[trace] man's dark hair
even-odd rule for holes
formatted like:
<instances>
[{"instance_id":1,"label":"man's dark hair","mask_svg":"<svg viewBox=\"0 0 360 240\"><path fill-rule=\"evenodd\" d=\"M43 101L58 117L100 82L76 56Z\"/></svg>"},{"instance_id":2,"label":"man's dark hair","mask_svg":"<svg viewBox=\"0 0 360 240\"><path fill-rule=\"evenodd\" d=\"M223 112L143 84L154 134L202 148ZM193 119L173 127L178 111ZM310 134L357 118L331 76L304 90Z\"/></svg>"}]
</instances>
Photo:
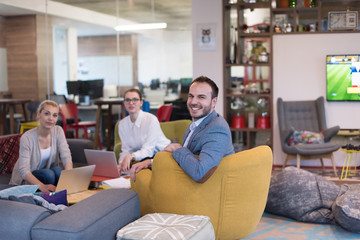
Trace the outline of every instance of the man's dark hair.
<instances>
[{"instance_id":1,"label":"man's dark hair","mask_svg":"<svg viewBox=\"0 0 360 240\"><path fill-rule=\"evenodd\" d=\"M125 97L128 92L134 92L138 93L140 100L143 100L142 95L139 89L133 88L131 89L129 89L125 91L124 96Z\"/></svg>"},{"instance_id":2,"label":"man's dark hair","mask_svg":"<svg viewBox=\"0 0 360 240\"><path fill-rule=\"evenodd\" d=\"M214 81L209 78L205 76L201 76L195 79L191 82L190 86L194 83L205 83L209 84L212 89L212 97L211 95L212 99L213 99L218 96L218 91L219 91L217 86Z\"/></svg>"}]
</instances>

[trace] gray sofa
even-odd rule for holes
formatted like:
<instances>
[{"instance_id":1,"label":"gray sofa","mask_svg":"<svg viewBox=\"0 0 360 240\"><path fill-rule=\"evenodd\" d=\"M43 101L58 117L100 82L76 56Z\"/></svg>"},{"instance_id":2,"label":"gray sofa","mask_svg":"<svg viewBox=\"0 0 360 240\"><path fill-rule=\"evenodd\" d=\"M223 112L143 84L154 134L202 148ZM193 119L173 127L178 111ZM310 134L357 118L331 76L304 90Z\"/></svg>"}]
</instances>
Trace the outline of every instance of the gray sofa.
<instances>
[{"instance_id":1,"label":"gray sofa","mask_svg":"<svg viewBox=\"0 0 360 240\"><path fill-rule=\"evenodd\" d=\"M139 198L136 192L128 189L110 189L102 191L59 212L53 213L48 209L40 206L27 203L0 199L0 240L5 239L98 239L104 240L109 239L115 239L117 231L124 226L140 217L140 207ZM13 166L18 157L18 152L20 136L16 134L12 135L0 136L0 169L4 170L5 174L0 174L0 190L11 187L8 183L11 175L9 164ZM87 164L84 153L84 148L93 148L93 142L89 140L79 139L67 139L72 156L74 167L85 165Z\"/></svg>"},{"instance_id":2,"label":"gray sofa","mask_svg":"<svg viewBox=\"0 0 360 240\"><path fill-rule=\"evenodd\" d=\"M67 208L62 211L52 214L49 210L43 207L26 203L7 200L0 200L0 210L1 214L0 223L0 239L54 239L99 239L103 240L112 239L116 239L116 234L119 229L140 217L140 207L139 198L136 192L126 189L107 189L100 192Z\"/></svg>"}]
</instances>

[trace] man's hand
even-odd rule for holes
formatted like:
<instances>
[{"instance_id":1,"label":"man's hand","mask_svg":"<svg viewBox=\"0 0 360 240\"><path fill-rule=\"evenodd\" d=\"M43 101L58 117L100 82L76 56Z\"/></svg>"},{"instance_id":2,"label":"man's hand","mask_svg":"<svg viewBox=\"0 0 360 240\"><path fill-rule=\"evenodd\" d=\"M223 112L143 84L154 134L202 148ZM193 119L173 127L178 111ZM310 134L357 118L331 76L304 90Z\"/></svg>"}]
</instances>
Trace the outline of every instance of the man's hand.
<instances>
[{"instance_id":1,"label":"man's hand","mask_svg":"<svg viewBox=\"0 0 360 240\"><path fill-rule=\"evenodd\" d=\"M123 172L128 171L130 168L130 163L133 158L133 155L131 154L129 154L125 156L123 160L118 166L120 173Z\"/></svg>"},{"instance_id":2,"label":"man's hand","mask_svg":"<svg viewBox=\"0 0 360 240\"><path fill-rule=\"evenodd\" d=\"M54 185L50 184L41 184L39 187L39 189L40 191L45 193L48 192L53 192L57 189L56 188Z\"/></svg>"},{"instance_id":3,"label":"man's hand","mask_svg":"<svg viewBox=\"0 0 360 240\"><path fill-rule=\"evenodd\" d=\"M143 169L147 168L151 166L151 160L149 159L147 160L145 160L141 162L134 164L132 166L130 170L130 176L131 178L135 183L136 179L136 173L137 173Z\"/></svg>"},{"instance_id":4,"label":"man's hand","mask_svg":"<svg viewBox=\"0 0 360 240\"><path fill-rule=\"evenodd\" d=\"M179 148L183 147L178 143L172 143L168 145L164 148L164 151L171 152L173 152Z\"/></svg>"}]
</instances>

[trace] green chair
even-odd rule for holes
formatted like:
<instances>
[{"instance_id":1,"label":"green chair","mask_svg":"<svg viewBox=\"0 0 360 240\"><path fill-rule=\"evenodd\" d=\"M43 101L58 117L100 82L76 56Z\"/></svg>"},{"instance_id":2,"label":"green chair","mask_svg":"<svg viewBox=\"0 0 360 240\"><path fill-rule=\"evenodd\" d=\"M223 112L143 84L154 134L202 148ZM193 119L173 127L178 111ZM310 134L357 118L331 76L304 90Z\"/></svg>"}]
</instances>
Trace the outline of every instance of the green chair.
<instances>
[{"instance_id":1,"label":"green chair","mask_svg":"<svg viewBox=\"0 0 360 240\"><path fill-rule=\"evenodd\" d=\"M160 126L165 136L173 142L177 142L181 144L182 144L183 140L183 136L187 127L191 124L191 120L174 120L176 121L160 122ZM121 141L118 132L118 126L119 122L117 122L115 126L114 135L114 150L116 157L117 161L119 159L119 155L121 151Z\"/></svg>"}]
</instances>

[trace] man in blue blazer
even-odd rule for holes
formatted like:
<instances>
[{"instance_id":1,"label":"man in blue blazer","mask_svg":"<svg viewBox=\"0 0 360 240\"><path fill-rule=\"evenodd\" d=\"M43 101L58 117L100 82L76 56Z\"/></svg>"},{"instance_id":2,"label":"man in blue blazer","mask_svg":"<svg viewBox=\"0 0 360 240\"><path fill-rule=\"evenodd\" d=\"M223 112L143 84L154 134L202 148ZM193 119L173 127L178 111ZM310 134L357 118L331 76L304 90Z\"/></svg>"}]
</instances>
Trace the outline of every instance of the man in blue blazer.
<instances>
[{"instance_id":1,"label":"man in blue blazer","mask_svg":"<svg viewBox=\"0 0 360 240\"><path fill-rule=\"evenodd\" d=\"M233 148L230 129L228 124L223 117L218 114L214 109L217 101L218 93L218 88L212 80L204 76L200 76L193 81L190 86L187 103L188 109L193 121L185 133L183 146L177 143L173 143L167 146L164 150L169 151L180 166L191 178L198 182L203 183L213 174L223 157L234 153Z\"/></svg>"},{"instance_id":2,"label":"man in blue blazer","mask_svg":"<svg viewBox=\"0 0 360 240\"><path fill-rule=\"evenodd\" d=\"M194 79L190 85L187 103L188 109L193 121L184 134L184 140L183 145L176 143L172 143L165 147L164 151L172 152L172 155L179 165L189 176L197 182L202 183L206 181L213 173L216 169L223 157L234 153L233 148L230 129L228 124L223 117L216 113L214 109L217 102L218 92L218 88L212 80L204 76ZM151 166L150 160L146 160L132 166L130 173L133 180L135 180L135 174L144 168Z\"/></svg>"}]
</instances>

